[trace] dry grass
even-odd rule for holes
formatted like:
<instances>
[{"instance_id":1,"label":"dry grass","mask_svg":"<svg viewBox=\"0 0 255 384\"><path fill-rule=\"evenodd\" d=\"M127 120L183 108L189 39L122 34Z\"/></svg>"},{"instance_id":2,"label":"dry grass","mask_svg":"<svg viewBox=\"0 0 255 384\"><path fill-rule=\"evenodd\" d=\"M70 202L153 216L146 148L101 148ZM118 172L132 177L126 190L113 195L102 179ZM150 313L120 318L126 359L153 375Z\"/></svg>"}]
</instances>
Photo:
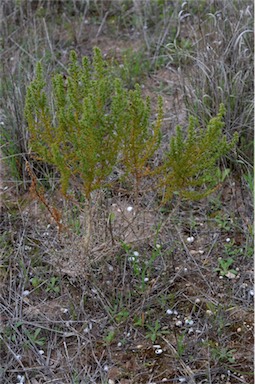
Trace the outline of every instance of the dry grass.
<instances>
[{"instance_id":1,"label":"dry grass","mask_svg":"<svg viewBox=\"0 0 255 384\"><path fill-rule=\"evenodd\" d=\"M76 256L82 254L81 239L84 228L79 209L70 201L64 201L57 191L58 175L44 164L34 164L38 177L45 187L47 199L62 212L66 230L60 234L45 207L31 199L26 187L31 182L25 171L24 159L28 158L26 126L23 117L25 87L33 75L35 62L42 57L50 73L56 70L64 71L69 49L74 47L80 54L90 54L93 45L99 45L105 54L120 61L129 47L143 47L150 61L149 74L146 66L130 73L131 78L142 76L145 94L161 93L167 102L163 140L167 142L177 122L186 122L186 108L196 112L202 124L217 110L218 102L225 101L228 108L227 134L237 130L244 136L241 156L236 161L246 163L241 172L250 170L251 165L246 132L252 125L251 109L250 50L245 56L243 50L251 48L249 3L237 2L209 2L202 7L196 0L188 10L180 1L175 8L170 2L122 1L92 1L17 2L5 1L1 3L3 31L1 61L4 76L1 91L1 131L13 140L7 140L1 135L1 151L8 161L1 173L0 270L0 383L117 384L178 383L253 383L253 335L252 196L249 179L234 173L223 182L222 189L201 203L181 202L176 199L163 207L158 204L157 193L144 192L135 206L133 192L125 193L119 188L94 194L94 235L90 254L84 255L88 264L84 276L77 277ZM223 269L220 259L232 259L231 267L237 275ZM213 44L215 25L222 43L207 50L207 44ZM192 46L184 46L187 31L192 31ZM216 17L220 9L227 21Z\"/></svg>"}]
</instances>

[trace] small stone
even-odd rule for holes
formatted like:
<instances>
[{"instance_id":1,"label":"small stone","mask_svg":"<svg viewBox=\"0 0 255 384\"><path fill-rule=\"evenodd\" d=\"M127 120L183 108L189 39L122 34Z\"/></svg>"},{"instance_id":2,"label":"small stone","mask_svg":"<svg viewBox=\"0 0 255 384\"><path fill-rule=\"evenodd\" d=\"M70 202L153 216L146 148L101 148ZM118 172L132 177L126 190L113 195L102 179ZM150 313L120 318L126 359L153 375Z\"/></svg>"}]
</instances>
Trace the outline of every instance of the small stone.
<instances>
[{"instance_id":1,"label":"small stone","mask_svg":"<svg viewBox=\"0 0 255 384\"><path fill-rule=\"evenodd\" d=\"M153 345L153 348L156 349L161 349L161 345Z\"/></svg>"},{"instance_id":2,"label":"small stone","mask_svg":"<svg viewBox=\"0 0 255 384\"><path fill-rule=\"evenodd\" d=\"M122 346L122 343L120 342L118 342L117 346L120 347Z\"/></svg>"},{"instance_id":3,"label":"small stone","mask_svg":"<svg viewBox=\"0 0 255 384\"><path fill-rule=\"evenodd\" d=\"M159 355L163 353L163 351L160 347L159 349L156 349L155 352L156 355Z\"/></svg>"},{"instance_id":4,"label":"small stone","mask_svg":"<svg viewBox=\"0 0 255 384\"><path fill-rule=\"evenodd\" d=\"M139 252L138 251L134 251L133 254L136 258L137 257L139 256Z\"/></svg>"},{"instance_id":5,"label":"small stone","mask_svg":"<svg viewBox=\"0 0 255 384\"><path fill-rule=\"evenodd\" d=\"M108 268L109 272L113 272L114 269L112 265L109 265Z\"/></svg>"},{"instance_id":6,"label":"small stone","mask_svg":"<svg viewBox=\"0 0 255 384\"><path fill-rule=\"evenodd\" d=\"M127 209L128 212L130 212L134 209L133 208L132 206L128 206Z\"/></svg>"},{"instance_id":7,"label":"small stone","mask_svg":"<svg viewBox=\"0 0 255 384\"><path fill-rule=\"evenodd\" d=\"M198 304L202 301L198 298L196 298L195 301L196 304Z\"/></svg>"},{"instance_id":8,"label":"small stone","mask_svg":"<svg viewBox=\"0 0 255 384\"><path fill-rule=\"evenodd\" d=\"M115 384L115 381L113 379L109 379L108 382L108 384Z\"/></svg>"},{"instance_id":9,"label":"small stone","mask_svg":"<svg viewBox=\"0 0 255 384\"><path fill-rule=\"evenodd\" d=\"M148 282L149 280L148 276L147 278L146 276L144 279L144 282Z\"/></svg>"},{"instance_id":10,"label":"small stone","mask_svg":"<svg viewBox=\"0 0 255 384\"><path fill-rule=\"evenodd\" d=\"M45 352L42 350L40 350L37 352L41 355L43 355Z\"/></svg>"},{"instance_id":11,"label":"small stone","mask_svg":"<svg viewBox=\"0 0 255 384\"><path fill-rule=\"evenodd\" d=\"M226 242L228 243L232 240L230 238L226 238Z\"/></svg>"},{"instance_id":12,"label":"small stone","mask_svg":"<svg viewBox=\"0 0 255 384\"><path fill-rule=\"evenodd\" d=\"M254 296L254 290L250 290L249 292L250 296Z\"/></svg>"},{"instance_id":13,"label":"small stone","mask_svg":"<svg viewBox=\"0 0 255 384\"><path fill-rule=\"evenodd\" d=\"M194 323L195 322L191 319L186 319L185 321L185 325L190 326L192 326Z\"/></svg>"},{"instance_id":14,"label":"small stone","mask_svg":"<svg viewBox=\"0 0 255 384\"><path fill-rule=\"evenodd\" d=\"M236 278L236 274L233 273L229 271L225 276L230 279L232 279Z\"/></svg>"},{"instance_id":15,"label":"small stone","mask_svg":"<svg viewBox=\"0 0 255 384\"><path fill-rule=\"evenodd\" d=\"M161 245L160 244L156 244L156 248L159 249L161 248Z\"/></svg>"},{"instance_id":16,"label":"small stone","mask_svg":"<svg viewBox=\"0 0 255 384\"><path fill-rule=\"evenodd\" d=\"M109 367L108 365L104 365L103 369L106 373L107 371L108 373Z\"/></svg>"},{"instance_id":17,"label":"small stone","mask_svg":"<svg viewBox=\"0 0 255 384\"><path fill-rule=\"evenodd\" d=\"M173 313L173 311L171 309L167 309L166 314L168 315L172 315Z\"/></svg>"},{"instance_id":18,"label":"small stone","mask_svg":"<svg viewBox=\"0 0 255 384\"><path fill-rule=\"evenodd\" d=\"M206 314L209 316L212 316L213 314L214 313L210 310L206 310Z\"/></svg>"},{"instance_id":19,"label":"small stone","mask_svg":"<svg viewBox=\"0 0 255 384\"><path fill-rule=\"evenodd\" d=\"M194 242L194 238L195 237L191 236L187 238L187 242L189 243L193 243Z\"/></svg>"},{"instance_id":20,"label":"small stone","mask_svg":"<svg viewBox=\"0 0 255 384\"><path fill-rule=\"evenodd\" d=\"M183 321L180 320L176 321L175 325L178 327L181 327L182 326L182 322Z\"/></svg>"},{"instance_id":21,"label":"small stone","mask_svg":"<svg viewBox=\"0 0 255 384\"><path fill-rule=\"evenodd\" d=\"M26 297L27 296L31 293L30 292L29 290L25 290L24 292L23 290L22 296Z\"/></svg>"},{"instance_id":22,"label":"small stone","mask_svg":"<svg viewBox=\"0 0 255 384\"><path fill-rule=\"evenodd\" d=\"M242 328L240 326L238 329L237 327L237 331L239 334L242 330Z\"/></svg>"}]
</instances>

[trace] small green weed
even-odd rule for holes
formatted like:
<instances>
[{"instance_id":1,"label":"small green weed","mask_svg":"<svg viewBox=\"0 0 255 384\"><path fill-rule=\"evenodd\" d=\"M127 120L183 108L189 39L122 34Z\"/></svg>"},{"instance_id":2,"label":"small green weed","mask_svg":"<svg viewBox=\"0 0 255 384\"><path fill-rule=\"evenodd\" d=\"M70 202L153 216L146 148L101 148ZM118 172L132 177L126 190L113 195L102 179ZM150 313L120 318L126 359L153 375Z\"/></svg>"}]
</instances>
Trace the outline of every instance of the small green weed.
<instances>
[{"instance_id":1,"label":"small green weed","mask_svg":"<svg viewBox=\"0 0 255 384\"><path fill-rule=\"evenodd\" d=\"M237 271L229 268L233 265L234 261L232 258L229 258L226 260L222 258L221 257L218 261L219 265L220 266L216 268L215 271L220 273L221 276L225 276L229 274L230 273L236 275L237 275Z\"/></svg>"},{"instance_id":2,"label":"small green weed","mask_svg":"<svg viewBox=\"0 0 255 384\"><path fill-rule=\"evenodd\" d=\"M219 347L215 346L211 348L211 352L212 356L216 361L221 362L225 362L234 363L235 361L234 354L236 351L236 349L230 349L223 347Z\"/></svg>"},{"instance_id":3,"label":"small green weed","mask_svg":"<svg viewBox=\"0 0 255 384\"><path fill-rule=\"evenodd\" d=\"M217 224L219 228L227 232L231 231L232 227L231 219L226 215L216 215L214 219Z\"/></svg>"},{"instance_id":4,"label":"small green weed","mask_svg":"<svg viewBox=\"0 0 255 384\"><path fill-rule=\"evenodd\" d=\"M147 324L145 325L146 329L147 327L146 338L148 338L153 342L151 343L155 343L155 342L160 336L164 335L169 334L169 331L163 330L161 329L161 325L158 319L155 322L154 326Z\"/></svg>"},{"instance_id":5,"label":"small green weed","mask_svg":"<svg viewBox=\"0 0 255 384\"><path fill-rule=\"evenodd\" d=\"M106 344L111 344L115 338L116 334L116 331L112 329L110 329L107 334L103 339L104 340Z\"/></svg>"},{"instance_id":6,"label":"small green weed","mask_svg":"<svg viewBox=\"0 0 255 384\"><path fill-rule=\"evenodd\" d=\"M55 293L59 293L60 291L59 280L60 279L54 276L52 277L51 277L49 281L47 283L46 292Z\"/></svg>"},{"instance_id":7,"label":"small green weed","mask_svg":"<svg viewBox=\"0 0 255 384\"><path fill-rule=\"evenodd\" d=\"M185 345L185 334L180 334L182 335L177 335L177 344L176 348L179 359L180 358L182 357L185 351L186 346Z\"/></svg>"},{"instance_id":8,"label":"small green weed","mask_svg":"<svg viewBox=\"0 0 255 384\"><path fill-rule=\"evenodd\" d=\"M41 328L36 328L36 329L33 333L26 329L24 329L24 332L28 338L30 342L31 343L38 346L43 346L45 344L46 338L44 337L40 337L40 334L42 330Z\"/></svg>"}]
</instances>

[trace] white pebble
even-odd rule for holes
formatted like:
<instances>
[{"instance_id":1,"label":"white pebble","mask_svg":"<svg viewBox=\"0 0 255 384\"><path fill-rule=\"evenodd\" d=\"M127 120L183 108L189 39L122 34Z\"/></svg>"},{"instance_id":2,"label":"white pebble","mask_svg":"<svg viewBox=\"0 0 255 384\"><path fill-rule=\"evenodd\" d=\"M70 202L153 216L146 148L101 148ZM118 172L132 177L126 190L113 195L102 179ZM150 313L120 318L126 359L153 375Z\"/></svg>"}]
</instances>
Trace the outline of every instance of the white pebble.
<instances>
[{"instance_id":1,"label":"white pebble","mask_svg":"<svg viewBox=\"0 0 255 384\"><path fill-rule=\"evenodd\" d=\"M159 249L161 248L161 245L160 244L156 244L156 248Z\"/></svg>"},{"instance_id":2,"label":"white pebble","mask_svg":"<svg viewBox=\"0 0 255 384\"><path fill-rule=\"evenodd\" d=\"M194 237L192 236L190 237L188 237L187 240L188 243L193 243L194 241Z\"/></svg>"},{"instance_id":3,"label":"white pebble","mask_svg":"<svg viewBox=\"0 0 255 384\"><path fill-rule=\"evenodd\" d=\"M160 349L156 349L155 352L156 355L159 355L163 353L163 350L159 348Z\"/></svg>"},{"instance_id":4,"label":"white pebble","mask_svg":"<svg viewBox=\"0 0 255 384\"><path fill-rule=\"evenodd\" d=\"M161 345L153 345L153 348L156 349L161 349Z\"/></svg>"},{"instance_id":5,"label":"white pebble","mask_svg":"<svg viewBox=\"0 0 255 384\"><path fill-rule=\"evenodd\" d=\"M181 327L182 326L182 322L183 321L180 320L176 321L175 325L178 327Z\"/></svg>"},{"instance_id":6,"label":"white pebble","mask_svg":"<svg viewBox=\"0 0 255 384\"><path fill-rule=\"evenodd\" d=\"M128 206L127 209L128 212L130 212L134 209L133 208L132 206Z\"/></svg>"},{"instance_id":7,"label":"white pebble","mask_svg":"<svg viewBox=\"0 0 255 384\"><path fill-rule=\"evenodd\" d=\"M16 384L21 384L25 383L25 376L17 375L17 379L19 380L19 383Z\"/></svg>"},{"instance_id":8,"label":"white pebble","mask_svg":"<svg viewBox=\"0 0 255 384\"><path fill-rule=\"evenodd\" d=\"M239 334L242 330L242 328L240 326L238 329L237 327L237 331Z\"/></svg>"},{"instance_id":9,"label":"white pebble","mask_svg":"<svg viewBox=\"0 0 255 384\"><path fill-rule=\"evenodd\" d=\"M40 350L37 352L41 355L43 355L45 352L42 350Z\"/></svg>"},{"instance_id":10,"label":"white pebble","mask_svg":"<svg viewBox=\"0 0 255 384\"><path fill-rule=\"evenodd\" d=\"M178 315L178 311L175 309L173 312L174 315Z\"/></svg>"},{"instance_id":11,"label":"white pebble","mask_svg":"<svg viewBox=\"0 0 255 384\"><path fill-rule=\"evenodd\" d=\"M206 314L209 316L210 316L214 313L210 310L206 310Z\"/></svg>"},{"instance_id":12,"label":"white pebble","mask_svg":"<svg viewBox=\"0 0 255 384\"><path fill-rule=\"evenodd\" d=\"M108 268L108 269L111 273L114 269L112 265L109 265Z\"/></svg>"},{"instance_id":13,"label":"white pebble","mask_svg":"<svg viewBox=\"0 0 255 384\"><path fill-rule=\"evenodd\" d=\"M148 282L149 280L148 276L147 278L146 276L144 279L144 282Z\"/></svg>"},{"instance_id":14,"label":"white pebble","mask_svg":"<svg viewBox=\"0 0 255 384\"><path fill-rule=\"evenodd\" d=\"M117 346L120 347L122 346L122 343L120 342L118 342Z\"/></svg>"},{"instance_id":15,"label":"white pebble","mask_svg":"<svg viewBox=\"0 0 255 384\"><path fill-rule=\"evenodd\" d=\"M192 326L194 323L195 322L191 319L186 319L185 321L185 325Z\"/></svg>"},{"instance_id":16,"label":"white pebble","mask_svg":"<svg viewBox=\"0 0 255 384\"><path fill-rule=\"evenodd\" d=\"M202 301L198 298L196 298L195 301L196 304L198 304Z\"/></svg>"},{"instance_id":17,"label":"white pebble","mask_svg":"<svg viewBox=\"0 0 255 384\"><path fill-rule=\"evenodd\" d=\"M251 296L254 296L254 290L250 290L249 292Z\"/></svg>"},{"instance_id":18,"label":"white pebble","mask_svg":"<svg viewBox=\"0 0 255 384\"><path fill-rule=\"evenodd\" d=\"M171 309L167 309L166 314L168 315L172 315L173 313L173 311Z\"/></svg>"},{"instance_id":19,"label":"white pebble","mask_svg":"<svg viewBox=\"0 0 255 384\"><path fill-rule=\"evenodd\" d=\"M133 254L136 258L137 257L139 256L139 252L138 251L134 251Z\"/></svg>"},{"instance_id":20,"label":"white pebble","mask_svg":"<svg viewBox=\"0 0 255 384\"><path fill-rule=\"evenodd\" d=\"M226 242L228 243L232 240L230 238L226 238Z\"/></svg>"},{"instance_id":21,"label":"white pebble","mask_svg":"<svg viewBox=\"0 0 255 384\"><path fill-rule=\"evenodd\" d=\"M109 368L108 365L104 365L103 370L106 372L108 372Z\"/></svg>"},{"instance_id":22,"label":"white pebble","mask_svg":"<svg viewBox=\"0 0 255 384\"><path fill-rule=\"evenodd\" d=\"M115 384L115 381L113 379L109 379L108 382L108 384Z\"/></svg>"},{"instance_id":23,"label":"white pebble","mask_svg":"<svg viewBox=\"0 0 255 384\"><path fill-rule=\"evenodd\" d=\"M30 292L29 290L25 290L24 292L23 290L22 296L26 297L27 296L31 293Z\"/></svg>"}]
</instances>

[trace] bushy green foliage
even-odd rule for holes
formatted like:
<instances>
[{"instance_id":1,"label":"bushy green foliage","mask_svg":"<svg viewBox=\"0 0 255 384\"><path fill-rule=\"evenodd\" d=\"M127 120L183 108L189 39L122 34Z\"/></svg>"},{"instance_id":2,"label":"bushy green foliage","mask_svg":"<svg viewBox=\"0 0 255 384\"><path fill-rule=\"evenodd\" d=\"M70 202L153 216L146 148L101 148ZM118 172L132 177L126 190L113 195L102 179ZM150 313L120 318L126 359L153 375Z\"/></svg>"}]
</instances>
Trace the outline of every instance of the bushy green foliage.
<instances>
[{"instance_id":1,"label":"bushy green foliage","mask_svg":"<svg viewBox=\"0 0 255 384\"><path fill-rule=\"evenodd\" d=\"M133 91L124 87L121 80L112 76L114 72L103 58L100 50L95 48L92 64L86 56L82 60L82 66L78 62L76 53L72 50L66 79L60 74L53 75L51 86L51 97L46 92L46 86L41 63L38 63L35 78L27 89L25 113L29 128L31 149L37 158L55 166L60 173L62 192L67 194L71 178L78 180L82 192L89 203L93 191L110 185L111 176L115 166L122 169L124 176L132 180L137 197L142 177L146 176L155 177L155 184L163 193L163 200L166 201L172 198L173 193L177 192L181 198L196 199L204 197L211 193L219 182L217 161L233 147L236 141L236 137L229 143L222 133L224 109L222 104L218 115L210 120L206 129L200 128L195 118L191 116L186 136L178 126L175 134L171 141L169 151L162 160L162 164L156 168L151 166L150 162L160 144L163 113L162 100L159 96L156 119L151 123L151 108L149 98L144 98L138 84Z\"/></svg>"},{"instance_id":2,"label":"bushy green foliage","mask_svg":"<svg viewBox=\"0 0 255 384\"><path fill-rule=\"evenodd\" d=\"M178 192L180 197L188 199L200 199L212 193L219 182L219 176L217 170L217 162L220 158L228 153L234 146L238 137L236 133L232 141L228 143L226 137L222 133L224 125L223 117L225 110L222 104L218 115L210 120L206 129L199 128L197 120L193 117L190 117L186 138L184 136L180 126L177 126L176 135L172 137L170 144L170 149L166 157L161 174L161 185L165 187L165 191L164 200L167 201L171 198L174 192Z\"/></svg>"},{"instance_id":3,"label":"bushy green foliage","mask_svg":"<svg viewBox=\"0 0 255 384\"><path fill-rule=\"evenodd\" d=\"M107 185L111 173L117 162L122 163L126 173L134 175L137 181L143 173L147 162L153 155L159 144L162 115L162 102L159 98L158 117L151 131L149 99L144 100L138 85L135 90L126 90L119 79L113 79L111 69L103 59L101 51L95 47L93 61L91 66L87 57L83 58L81 67L78 62L76 53L71 51L67 81L60 73L52 77L52 95L53 109L49 107L50 102L45 89L46 83L44 79L41 62L37 64L36 77L27 90L25 113L30 133L30 142L33 152L41 159L56 166L61 175L61 184L63 193L66 194L71 177L77 177L81 180L86 198L89 199L92 191Z\"/></svg>"}]
</instances>

